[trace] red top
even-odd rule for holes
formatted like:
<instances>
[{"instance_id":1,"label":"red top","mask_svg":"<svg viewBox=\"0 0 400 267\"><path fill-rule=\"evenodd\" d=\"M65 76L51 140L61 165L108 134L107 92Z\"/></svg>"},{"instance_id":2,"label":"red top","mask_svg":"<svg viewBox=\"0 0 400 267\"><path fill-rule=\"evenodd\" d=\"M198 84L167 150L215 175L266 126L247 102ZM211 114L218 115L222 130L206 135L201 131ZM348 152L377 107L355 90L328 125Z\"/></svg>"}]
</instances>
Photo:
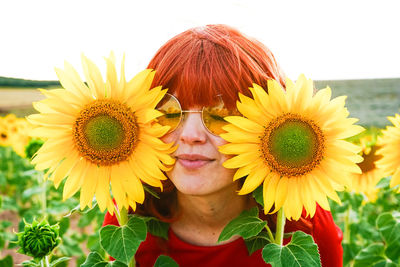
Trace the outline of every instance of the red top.
<instances>
[{"instance_id":1,"label":"red top","mask_svg":"<svg viewBox=\"0 0 400 267\"><path fill-rule=\"evenodd\" d=\"M137 266L144 267L152 267L159 255L167 255L174 259L180 266L200 267L228 266L233 267L238 266L271 266L263 261L261 254L262 248L250 255L242 238L237 239L230 243L213 246L200 246L187 243L176 236L170 228L168 241L154 236L148 233L145 241L141 243L135 256ZM314 218L308 219L312 224L312 232L310 233L318 246L321 257L321 262L323 267L342 267L342 260L343 250L341 245L342 235L340 228L335 225L331 214L318 206ZM116 217L107 213L102 226L110 224L119 226ZM290 232L295 231L300 229L286 229L291 227L286 227L285 231ZM284 244L288 243L291 239L285 239Z\"/></svg>"}]
</instances>

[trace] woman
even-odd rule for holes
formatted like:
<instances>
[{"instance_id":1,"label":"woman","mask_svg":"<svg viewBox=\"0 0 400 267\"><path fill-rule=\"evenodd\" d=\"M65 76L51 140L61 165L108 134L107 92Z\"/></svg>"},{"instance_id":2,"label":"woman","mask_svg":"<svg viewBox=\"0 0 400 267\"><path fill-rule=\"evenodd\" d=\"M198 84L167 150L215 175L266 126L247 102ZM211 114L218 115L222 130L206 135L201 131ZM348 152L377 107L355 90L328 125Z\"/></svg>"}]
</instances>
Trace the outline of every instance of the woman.
<instances>
[{"instance_id":1,"label":"woman","mask_svg":"<svg viewBox=\"0 0 400 267\"><path fill-rule=\"evenodd\" d=\"M156 70L153 86L163 85L171 96L160 103L160 109L166 103L174 103L183 110L182 119L176 121L176 127L163 137L163 141L175 143L178 147L174 155L177 161L173 169L166 174L171 179L165 182L164 191L160 193L160 200L148 194L144 204L139 206L136 212L143 215L153 216L170 223L169 240L164 240L148 234L146 241L141 244L136 255L137 266L152 266L159 255L169 255L181 266L266 266L259 250L249 256L243 238L235 236L229 240L218 243L218 238L223 228L243 211L257 205L250 195L242 196L236 194L241 185L241 180L233 182L234 170L226 169L221 165L228 157L218 152L218 146L225 144L224 140L217 135L220 125L211 125L207 118L213 110L220 110L221 106L234 113L238 92L250 96L248 87L255 83L267 89L267 80L274 79L278 81L285 87L285 77L271 52L261 43L225 25L207 25L209 26L190 29L174 37L161 47L147 67ZM314 218L302 218L298 221L287 222L285 232L300 230L312 235L319 248L323 266L342 266L341 231L334 223L330 213L318 207ZM273 231L277 216L273 215L265 217ZM107 213L104 224L117 224L116 219Z\"/></svg>"}]
</instances>

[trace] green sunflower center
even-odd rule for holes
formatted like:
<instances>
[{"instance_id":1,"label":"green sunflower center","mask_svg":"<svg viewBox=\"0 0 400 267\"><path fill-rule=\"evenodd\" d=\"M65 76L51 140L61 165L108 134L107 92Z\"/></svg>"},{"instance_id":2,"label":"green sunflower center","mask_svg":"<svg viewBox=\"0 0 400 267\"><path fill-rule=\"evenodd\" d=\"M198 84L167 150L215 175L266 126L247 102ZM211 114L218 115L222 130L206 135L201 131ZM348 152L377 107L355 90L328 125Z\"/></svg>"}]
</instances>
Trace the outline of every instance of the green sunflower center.
<instances>
[{"instance_id":1,"label":"green sunflower center","mask_svg":"<svg viewBox=\"0 0 400 267\"><path fill-rule=\"evenodd\" d=\"M100 165L112 165L125 160L131 155L134 150L138 137L138 127L135 116L129 107L119 102L107 99L97 100L87 105L82 109L75 122L73 130L74 142L81 155L93 163Z\"/></svg>"},{"instance_id":2,"label":"green sunflower center","mask_svg":"<svg viewBox=\"0 0 400 267\"><path fill-rule=\"evenodd\" d=\"M316 139L315 134L309 125L300 121L286 121L274 130L271 135L269 141L270 150L277 161L287 166L299 167L312 161L316 146Z\"/></svg>"},{"instance_id":3,"label":"green sunflower center","mask_svg":"<svg viewBox=\"0 0 400 267\"><path fill-rule=\"evenodd\" d=\"M297 115L288 113L281 116L272 121L267 127L262 142L262 150L265 161L271 168L283 176L297 176L305 174L311 171L314 167L318 165L322 158L324 145L324 137L322 132L318 126L313 121L305 119Z\"/></svg>"},{"instance_id":4,"label":"green sunflower center","mask_svg":"<svg viewBox=\"0 0 400 267\"><path fill-rule=\"evenodd\" d=\"M88 140L88 143L96 150L111 150L119 147L123 141L124 137L123 125L116 119L107 115L98 115L87 122L85 129L85 134Z\"/></svg>"}]
</instances>

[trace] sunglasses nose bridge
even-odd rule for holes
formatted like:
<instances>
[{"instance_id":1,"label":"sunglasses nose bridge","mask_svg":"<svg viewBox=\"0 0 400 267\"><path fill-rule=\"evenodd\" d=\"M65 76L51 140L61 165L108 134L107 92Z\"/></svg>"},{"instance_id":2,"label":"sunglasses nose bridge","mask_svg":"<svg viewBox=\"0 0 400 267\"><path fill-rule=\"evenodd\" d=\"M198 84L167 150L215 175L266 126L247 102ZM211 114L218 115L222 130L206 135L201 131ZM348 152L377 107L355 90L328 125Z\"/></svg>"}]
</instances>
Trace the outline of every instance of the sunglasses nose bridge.
<instances>
[{"instance_id":1,"label":"sunglasses nose bridge","mask_svg":"<svg viewBox=\"0 0 400 267\"><path fill-rule=\"evenodd\" d=\"M180 139L186 142L191 142L201 143L205 142L206 138L206 134L205 134L208 130L205 126L202 119L201 115L201 111L192 111L186 112L182 111L182 116L179 124L177 128L176 127Z\"/></svg>"}]
</instances>

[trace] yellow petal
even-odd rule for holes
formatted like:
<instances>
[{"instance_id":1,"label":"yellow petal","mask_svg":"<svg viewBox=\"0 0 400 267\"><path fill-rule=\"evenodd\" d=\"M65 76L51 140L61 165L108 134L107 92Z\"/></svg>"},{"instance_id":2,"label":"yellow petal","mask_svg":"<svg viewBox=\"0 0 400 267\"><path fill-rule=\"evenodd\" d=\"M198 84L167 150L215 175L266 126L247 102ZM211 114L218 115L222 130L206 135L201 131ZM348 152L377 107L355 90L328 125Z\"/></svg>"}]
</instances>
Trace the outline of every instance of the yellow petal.
<instances>
[{"instance_id":1,"label":"yellow petal","mask_svg":"<svg viewBox=\"0 0 400 267\"><path fill-rule=\"evenodd\" d=\"M298 184L301 186L300 195L301 200L304 206L307 213L310 217L313 217L316 211L316 203L314 198L313 197L311 192L312 192L309 187L309 180L307 179L307 175L306 177L302 177L301 182Z\"/></svg>"},{"instance_id":2,"label":"yellow petal","mask_svg":"<svg viewBox=\"0 0 400 267\"><path fill-rule=\"evenodd\" d=\"M61 84L66 90L80 99L85 99L83 100L88 101L92 99L91 94L89 89L82 81L79 76L74 69L69 63L65 62L64 65L65 71L61 70L62 69L55 68L55 71L58 77Z\"/></svg>"},{"instance_id":3,"label":"yellow petal","mask_svg":"<svg viewBox=\"0 0 400 267\"><path fill-rule=\"evenodd\" d=\"M254 162L249 164L242 167L238 169L234 175L233 180L234 181L243 177L249 174L251 170L260 164L260 161L256 161Z\"/></svg>"},{"instance_id":4,"label":"yellow petal","mask_svg":"<svg viewBox=\"0 0 400 267\"><path fill-rule=\"evenodd\" d=\"M131 97L134 95L141 94L146 91L149 90L155 73L154 71L150 69L145 69L147 70L144 70L139 73L128 82L126 86L126 92L129 92L129 97Z\"/></svg>"},{"instance_id":5,"label":"yellow petal","mask_svg":"<svg viewBox=\"0 0 400 267\"><path fill-rule=\"evenodd\" d=\"M157 110L148 108L149 109L144 109L138 110L135 112L136 118L137 116L138 123L145 124L150 122L163 115L163 113Z\"/></svg>"},{"instance_id":6,"label":"yellow petal","mask_svg":"<svg viewBox=\"0 0 400 267\"><path fill-rule=\"evenodd\" d=\"M231 123L239 128L251 133L253 133L260 134L264 132L264 127L263 127L257 123L250 120L246 118L238 116L228 116L224 118L227 121Z\"/></svg>"},{"instance_id":7,"label":"yellow petal","mask_svg":"<svg viewBox=\"0 0 400 267\"><path fill-rule=\"evenodd\" d=\"M124 176L121 181L124 188L129 198L129 199L134 200L134 201L139 203L143 203L145 196L143 186L139 178L132 174L128 176ZM125 166L129 169L130 169L129 166Z\"/></svg>"},{"instance_id":8,"label":"yellow petal","mask_svg":"<svg viewBox=\"0 0 400 267\"><path fill-rule=\"evenodd\" d=\"M98 203L99 207L102 212L107 208L110 213L113 214L114 210L114 206L111 199L110 194L110 173L111 169L108 167L100 167L98 171L99 171L98 176L98 182L95 193L97 203Z\"/></svg>"},{"instance_id":9,"label":"yellow petal","mask_svg":"<svg viewBox=\"0 0 400 267\"><path fill-rule=\"evenodd\" d=\"M275 204L275 208L273 212L271 213L274 213L280 209L285 202L287 197L288 189L288 178L284 176L285 177L280 177L280 178L279 182L277 186L276 195L275 200L276 198Z\"/></svg>"},{"instance_id":10,"label":"yellow petal","mask_svg":"<svg viewBox=\"0 0 400 267\"><path fill-rule=\"evenodd\" d=\"M83 55L82 56L81 55L83 71L86 79L86 81L90 88L96 99L101 99L105 98L106 94L106 91L105 84L101 75L101 73L97 66L90 60Z\"/></svg>"},{"instance_id":11,"label":"yellow petal","mask_svg":"<svg viewBox=\"0 0 400 267\"><path fill-rule=\"evenodd\" d=\"M107 81L108 87L110 87L111 88L110 93L110 97L116 99L120 99L121 94L120 89L121 89L118 85L118 81L117 74L115 66L115 57L113 53L111 51L109 58L105 58L106 63L107 67Z\"/></svg>"},{"instance_id":12,"label":"yellow petal","mask_svg":"<svg viewBox=\"0 0 400 267\"><path fill-rule=\"evenodd\" d=\"M79 156L77 152L73 152L73 153L64 159L57 168L52 174L50 178L54 183L54 184L57 189L63 179L67 176L77 163L79 160Z\"/></svg>"},{"instance_id":13,"label":"yellow petal","mask_svg":"<svg viewBox=\"0 0 400 267\"><path fill-rule=\"evenodd\" d=\"M276 196L277 186L279 182L280 178L279 177L276 173L272 172L270 172L267 178L264 182L263 187L264 210L265 213L268 213L271 209L273 204L274 204Z\"/></svg>"},{"instance_id":14,"label":"yellow petal","mask_svg":"<svg viewBox=\"0 0 400 267\"><path fill-rule=\"evenodd\" d=\"M288 219L292 219L297 220L300 218L303 208L303 207L298 190L299 189L298 178L296 177L291 177L289 178L288 179L288 192L290 192L290 197L287 198L284 204L284 208L286 205L285 213L285 215Z\"/></svg>"},{"instance_id":15,"label":"yellow petal","mask_svg":"<svg viewBox=\"0 0 400 267\"><path fill-rule=\"evenodd\" d=\"M63 199L64 201L69 198L73 196L80 188L82 184L86 174L87 168L88 170L88 165L85 160L81 160L77 162L77 163L71 171L69 176L64 185L63 192Z\"/></svg>"},{"instance_id":16,"label":"yellow petal","mask_svg":"<svg viewBox=\"0 0 400 267\"><path fill-rule=\"evenodd\" d=\"M92 201L94 196L98 181L98 177L99 167L95 165L90 165L89 168L85 177L82 177L83 179L80 196L80 207L82 211L86 206L92 207Z\"/></svg>"},{"instance_id":17,"label":"yellow petal","mask_svg":"<svg viewBox=\"0 0 400 267\"><path fill-rule=\"evenodd\" d=\"M76 118L63 114L58 114L60 113L56 114L34 114L27 117L27 120L31 123L35 125L41 125L58 126L71 127L74 122Z\"/></svg>"},{"instance_id":18,"label":"yellow petal","mask_svg":"<svg viewBox=\"0 0 400 267\"><path fill-rule=\"evenodd\" d=\"M259 153L260 152L254 151L256 152L249 152L238 155L230 159L226 160L223 164L224 167L226 168L233 169L237 168L242 167L255 161L261 157Z\"/></svg>"},{"instance_id":19,"label":"yellow petal","mask_svg":"<svg viewBox=\"0 0 400 267\"><path fill-rule=\"evenodd\" d=\"M241 189L238 194L241 195L247 194L255 190L265 179L269 172L269 171L266 167L262 166L258 166L258 168L256 168L252 169L245 181Z\"/></svg>"},{"instance_id":20,"label":"yellow petal","mask_svg":"<svg viewBox=\"0 0 400 267\"><path fill-rule=\"evenodd\" d=\"M229 143L224 145L223 145L218 148L219 151L224 154L240 154L249 152L254 151L260 150L260 145L256 144L247 143L235 144Z\"/></svg>"},{"instance_id":21,"label":"yellow petal","mask_svg":"<svg viewBox=\"0 0 400 267\"><path fill-rule=\"evenodd\" d=\"M400 166L393 175L390 181L390 186L391 188L395 186L400 184Z\"/></svg>"},{"instance_id":22,"label":"yellow petal","mask_svg":"<svg viewBox=\"0 0 400 267\"><path fill-rule=\"evenodd\" d=\"M143 169L142 171L142 166L138 166L140 165L134 160L130 160L132 161L129 161L129 165L131 169L131 170L135 175L137 177L144 182L154 187L158 187L162 189L163 187L160 179L159 178L155 178L145 173ZM167 177L163 177L162 181L163 180L167 179Z\"/></svg>"},{"instance_id":23,"label":"yellow petal","mask_svg":"<svg viewBox=\"0 0 400 267\"><path fill-rule=\"evenodd\" d=\"M110 178L111 186L111 190L116 201L117 205L120 211L124 206L127 210L129 207L129 205L126 199L126 193L122 184L122 179L124 179L123 177L127 176L128 174L120 170L120 165L115 165L111 167L111 180Z\"/></svg>"}]
</instances>

